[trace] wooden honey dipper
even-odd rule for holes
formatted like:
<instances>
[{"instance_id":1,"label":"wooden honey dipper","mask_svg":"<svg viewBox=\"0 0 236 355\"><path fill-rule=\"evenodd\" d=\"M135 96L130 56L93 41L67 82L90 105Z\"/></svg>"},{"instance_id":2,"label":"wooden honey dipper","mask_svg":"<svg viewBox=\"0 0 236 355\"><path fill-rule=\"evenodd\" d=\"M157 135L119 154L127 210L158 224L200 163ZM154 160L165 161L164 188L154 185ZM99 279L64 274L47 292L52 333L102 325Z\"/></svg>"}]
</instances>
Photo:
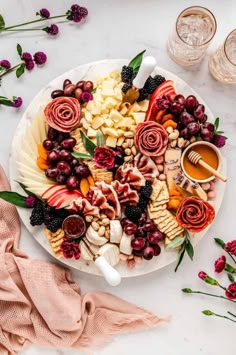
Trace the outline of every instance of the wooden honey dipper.
<instances>
[{"instance_id":1,"label":"wooden honey dipper","mask_svg":"<svg viewBox=\"0 0 236 355\"><path fill-rule=\"evenodd\" d=\"M189 161L195 165L199 164L200 165L210 172L215 176L219 178L221 180L225 182L227 181L227 178L219 173L218 171L213 168L201 158L203 157L198 153L194 151L191 151L188 155L188 157Z\"/></svg>"}]
</instances>

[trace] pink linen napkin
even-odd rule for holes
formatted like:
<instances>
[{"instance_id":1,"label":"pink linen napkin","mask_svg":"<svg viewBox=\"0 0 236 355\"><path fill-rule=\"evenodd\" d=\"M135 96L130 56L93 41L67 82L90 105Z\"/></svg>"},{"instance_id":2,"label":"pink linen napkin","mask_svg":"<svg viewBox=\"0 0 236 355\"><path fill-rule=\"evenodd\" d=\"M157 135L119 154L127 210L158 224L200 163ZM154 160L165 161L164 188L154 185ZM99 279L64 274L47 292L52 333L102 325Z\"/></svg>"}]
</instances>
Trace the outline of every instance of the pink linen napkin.
<instances>
[{"instance_id":1,"label":"pink linen napkin","mask_svg":"<svg viewBox=\"0 0 236 355\"><path fill-rule=\"evenodd\" d=\"M66 269L50 263L29 259L27 255L18 249L18 244L20 233L20 223L16 208L12 205L0 199L0 355L12 355L28 344L32 343L55 347L64 347L81 349L97 347L108 342L112 335L128 331L136 331L155 327L163 319L156 316L150 312L138 307L107 293L101 292L90 292L81 297L79 285L72 280L70 271ZM9 183L0 165L0 190L9 190Z\"/></svg>"}]
</instances>

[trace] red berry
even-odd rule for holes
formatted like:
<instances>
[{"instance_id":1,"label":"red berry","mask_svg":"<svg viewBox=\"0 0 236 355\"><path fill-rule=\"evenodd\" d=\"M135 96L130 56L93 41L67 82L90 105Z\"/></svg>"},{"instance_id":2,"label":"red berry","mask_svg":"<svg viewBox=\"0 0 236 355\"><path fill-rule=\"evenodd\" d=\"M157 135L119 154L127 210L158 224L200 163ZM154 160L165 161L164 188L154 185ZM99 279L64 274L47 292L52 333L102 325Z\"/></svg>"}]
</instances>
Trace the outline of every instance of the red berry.
<instances>
[{"instance_id":1,"label":"red berry","mask_svg":"<svg viewBox=\"0 0 236 355\"><path fill-rule=\"evenodd\" d=\"M138 228L133 222L132 224L128 224L123 227L125 228L123 228L125 233L128 235L132 235L136 233Z\"/></svg>"},{"instance_id":2,"label":"red berry","mask_svg":"<svg viewBox=\"0 0 236 355\"><path fill-rule=\"evenodd\" d=\"M154 256L158 256L161 252L161 249L159 245L157 243L156 245L152 245L154 252Z\"/></svg>"},{"instance_id":3,"label":"red berry","mask_svg":"<svg viewBox=\"0 0 236 355\"><path fill-rule=\"evenodd\" d=\"M156 227L154 223L150 221L147 221L143 226L143 230L147 232L151 232L156 230Z\"/></svg>"},{"instance_id":4,"label":"red berry","mask_svg":"<svg viewBox=\"0 0 236 355\"><path fill-rule=\"evenodd\" d=\"M163 240L163 234L159 231L155 231L153 232L149 232L148 235L148 241L152 244L157 244L161 241Z\"/></svg>"},{"instance_id":5,"label":"red berry","mask_svg":"<svg viewBox=\"0 0 236 355\"><path fill-rule=\"evenodd\" d=\"M59 155L57 151L53 150L49 152L48 155L47 160L49 164L55 164L59 159Z\"/></svg>"},{"instance_id":6,"label":"red berry","mask_svg":"<svg viewBox=\"0 0 236 355\"><path fill-rule=\"evenodd\" d=\"M67 189L71 191L77 188L78 188L79 184L79 182L78 178L74 176L71 176L67 179L66 184Z\"/></svg>"},{"instance_id":7,"label":"red berry","mask_svg":"<svg viewBox=\"0 0 236 355\"><path fill-rule=\"evenodd\" d=\"M70 152L67 150L64 149L59 152L59 156L60 160L70 162L73 160L73 156L72 156L71 152Z\"/></svg>"},{"instance_id":8,"label":"red berry","mask_svg":"<svg viewBox=\"0 0 236 355\"><path fill-rule=\"evenodd\" d=\"M144 238L136 238L132 240L131 243L131 247L135 250L140 250L144 248L145 247L145 243L146 243Z\"/></svg>"},{"instance_id":9,"label":"red berry","mask_svg":"<svg viewBox=\"0 0 236 355\"><path fill-rule=\"evenodd\" d=\"M153 247L148 246L144 249L143 254L144 259L149 260L151 260L152 259L154 255L154 251Z\"/></svg>"},{"instance_id":10,"label":"red berry","mask_svg":"<svg viewBox=\"0 0 236 355\"><path fill-rule=\"evenodd\" d=\"M187 97L185 101L185 106L186 110L190 111L194 109L197 106L198 102L195 96L191 95Z\"/></svg>"},{"instance_id":11,"label":"red berry","mask_svg":"<svg viewBox=\"0 0 236 355\"><path fill-rule=\"evenodd\" d=\"M61 143L61 147L65 149L72 149L76 144L76 139L72 137L71 138L67 138L62 141Z\"/></svg>"},{"instance_id":12,"label":"red berry","mask_svg":"<svg viewBox=\"0 0 236 355\"><path fill-rule=\"evenodd\" d=\"M64 175L68 175L67 176L71 174L71 169L70 165L66 162L65 161L61 161L57 163L57 168L60 173Z\"/></svg>"},{"instance_id":13,"label":"red berry","mask_svg":"<svg viewBox=\"0 0 236 355\"><path fill-rule=\"evenodd\" d=\"M46 139L43 141L43 146L46 150L50 151L51 150L55 147L55 144L52 140Z\"/></svg>"}]
</instances>

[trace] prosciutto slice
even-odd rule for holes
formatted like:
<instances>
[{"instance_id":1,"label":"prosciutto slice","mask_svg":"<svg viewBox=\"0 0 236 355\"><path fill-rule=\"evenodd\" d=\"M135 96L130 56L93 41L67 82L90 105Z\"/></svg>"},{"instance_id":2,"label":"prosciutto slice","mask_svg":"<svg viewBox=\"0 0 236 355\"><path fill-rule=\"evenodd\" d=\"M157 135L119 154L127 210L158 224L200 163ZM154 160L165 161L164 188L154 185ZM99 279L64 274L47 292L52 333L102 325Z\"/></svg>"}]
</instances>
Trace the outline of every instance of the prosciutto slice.
<instances>
[{"instance_id":1,"label":"prosciutto slice","mask_svg":"<svg viewBox=\"0 0 236 355\"><path fill-rule=\"evenodd\" d=\"M153 121L147 121L138 124L135 131L135 139L134 141L136 146L144 155L151 156L162 156L167 148L168 142L168 135L165 129L159 124Z\"/></svg>"},{"instance_id":2,"label":"prosciutto slice","mask_svg":"<svg viewBox=\"0 0 236 355\"><path fill-rule=\"evenodd\" d=\"M89 195L88 197L92 205L98 207L100 213L102 213L106 214L108 218L113 219L117 218L116 217L116 215L114 207L108 203L106 196L105 197L102 191L102 190L95 186L90 188Z\"/></svg>"},{"instance_id":3,"label":"prosciutto slice","mask_svg":"<svg viewBox=\"0 0 236 355\"><path fill-rule=\"evenodd\" d=\"M116 172L115 179L119 181L123 184L127 183L129 184L131 188L139 190L141 187L145 185L145 179L144 177L138 169L137 167L123 165L119 167Z\"/></svg>"},{"instance_id":4,"label":"prosciutto slice","mask_svg":"<svg viewBox=\"0 0 236 355\"><path fill-rule=\"evenodd\" d=\"M136 206L139 200L139 197L137 191L132 189L128 183L123 184L117 180L116 180L112 182L112 186L116 192L117 193L120 204L125 206L128 205L132 205Z\"/></svg>"},{"instance_id":5,"label":"prosciutto slice","mask_svg":"<svg viewBox=\"0 0 236 355\"><path fill-rule=\"evenodd\" d=\"M82 214L83 216L90 215L95 216L99 216L99 208L95 206L91 205L91 203L85 198L81 197L72 201L72 202L66 209L70 210L74 212L78 212Z\"/></svg>"},{"instance_id":6,"label":"prosciutto slice","mask_svg":"<svg viewBox=\"0 0 236 355\"><path fill-rule=\"evenodd\" d=\"M153 183L154 180L159 174L157 167L153 160L151 158L140 153L139 153L135 156L134 163L134 164L142 174L146 180L152 183Z\"/></svg>"},{"instance_id":7,"label":"prosciutto slice","mask_svg":"<svg viewBox=\"0 0 236 355\"><path fill-rule=\"evenodd\" d=\"M121 208L119 200L116 192L112 186L103 181L101 182L97 182L95 185L101 190L103 194L106 198L108 204L114 209L115 215L116 218L120 218L121 214Z\"/></svg>"},{"instance_id":8,"label":"prosciutto slice","mask_svg":"<svg viewBox=\"0 0 236 355\"><path fill-rule=\"evenodd\" d=\"M70 97L59 97L52 100L44 109L45 119L49 126L57 130L64 132L69 132L79 123L80 117L80 105L77 99Z\"/></svg>"},{"instance_id":9,"label":"prosciutto slice","mask_svg":"<svg viewBox=\"0 0 236 355\"><path fill-rule=\"evenodd\" d=\"M184 199L181 203L177 211L176 218L177 222L184 228L191 232L196 233L200 232L206 228L214 219L215 215L215 211L212 205L202 200L198 197L193 196Z\"/></svg>"}]
</instances>

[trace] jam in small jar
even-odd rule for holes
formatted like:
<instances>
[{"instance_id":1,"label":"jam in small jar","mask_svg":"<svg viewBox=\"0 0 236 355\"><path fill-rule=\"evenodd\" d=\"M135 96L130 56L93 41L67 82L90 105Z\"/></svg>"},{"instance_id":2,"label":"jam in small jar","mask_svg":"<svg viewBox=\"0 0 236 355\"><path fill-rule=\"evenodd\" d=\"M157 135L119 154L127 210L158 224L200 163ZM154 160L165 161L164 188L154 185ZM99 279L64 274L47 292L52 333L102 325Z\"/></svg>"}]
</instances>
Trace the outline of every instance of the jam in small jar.
<instances>
[{"instance_id":1,"label":"jam in small jar","mask_svg":"<svg viewBox=\"0 0 236 355\"><path fill-rule=\"evenodd\" d=\"M80 237L85 233L86 229L86 224L84 220L81 216L77 215L70 215L63 221L62 228L65 234L65 237L70 240L72 240L76 239Z\"/></svg>"}]
</instances>

